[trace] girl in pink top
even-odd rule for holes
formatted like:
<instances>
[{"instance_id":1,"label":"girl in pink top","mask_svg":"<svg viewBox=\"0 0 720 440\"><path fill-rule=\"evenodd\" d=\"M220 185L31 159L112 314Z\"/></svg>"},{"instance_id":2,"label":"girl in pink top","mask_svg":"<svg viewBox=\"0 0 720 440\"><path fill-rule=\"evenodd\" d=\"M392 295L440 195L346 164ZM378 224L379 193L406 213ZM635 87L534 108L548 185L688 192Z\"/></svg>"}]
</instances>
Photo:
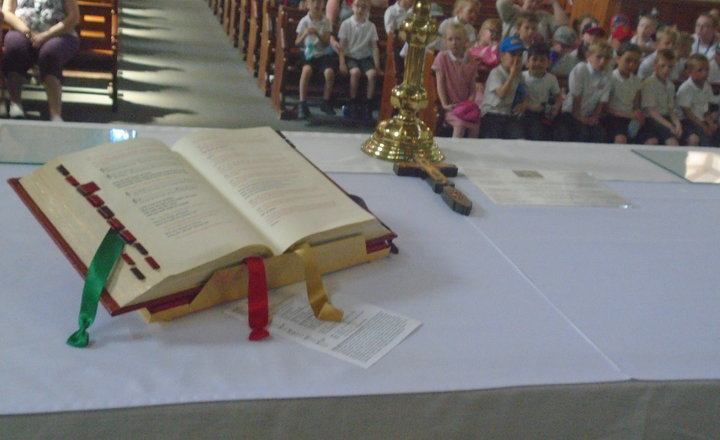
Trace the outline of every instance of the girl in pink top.
<instances>
[{"instance_id":1,"label":"girl in pink top","mask_svg":"<svg viewBox=\"0 0 720 440\"><path fill-rule=\"evenodd\" d=\"M444 40L447 50L440 51L434 61L432 68L436 76L436 84L438 96L445 113L445 122L453 128L453 137L478 137L480 114L478 106L474 101L475 95L475 84L478 71L478 63L467 54L468 39L463 26L459 24L452 24L445 29Z\"/></svg>"},{"instance_id":2,"label":"girl in pink top","mask_svg":"<svg viewBox=\"0 0 720 440\"><path fill-rule=\"evenodd\" d=\"M471 48L469 54L479 62L479 69L488 71L495 67L499 64L498 51L499 44L502 31L502 24L499 19L491 18L484 21L478 33L478 39L476 45Z\"/></svg>"}]
</instances>

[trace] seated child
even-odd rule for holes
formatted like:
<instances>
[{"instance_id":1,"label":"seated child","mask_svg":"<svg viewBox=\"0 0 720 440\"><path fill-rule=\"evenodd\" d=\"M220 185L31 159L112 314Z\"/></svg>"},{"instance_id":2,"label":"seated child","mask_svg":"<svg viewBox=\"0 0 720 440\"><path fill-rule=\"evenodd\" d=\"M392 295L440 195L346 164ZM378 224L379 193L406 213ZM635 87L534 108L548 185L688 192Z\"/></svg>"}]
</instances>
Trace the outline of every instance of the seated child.
<instances>
[{"instance_id":1,"label":"seated child","mask_svg":"<svg viewBox=\"0 0 720 440\"><path fill-rule=\"evenodd\" d=\"M569 89L567 99L563 102L562 111L554 126L554 139L561 141L592 142L605 142L604 129L600 123L600 117L609 98L611 73L607 70L612 58L612 49L607 41L599 41L589 45L587 49L587 61L581 62L570 73L568 84Z\"/></svg>"},{"instance_id":2,"label":"seated child","mask_svg":"<svg viewBox=\"0 0 720 440\"><path fill-rule=\"evenodd\" d=\"M676 57L676 62L670 76L670 80L677 84L685 81L688 77L685 69L688 58L692 52L692 46L693 40L692 35L687 32L678 32L677 39L674 50Z\"/></svg>"},{"instance_id":3,"label":"seated child","mask_svg":"<svg viewBox=\"0 0 720 440\"><path fill-rule=\"evenodd\" d=\"M642 60L638 69L638 75L642 80L650 76L654 73L654 61L658 51L666 49L673 50L674 49L678 34L675 30L669 27L664 27L657 32L655 46L657 50L653 52Z\"/></svg>"},{"instance_id":4,"label":"seated child","mask_svg":"<svg viewBox=\"0 0 720 440\"><path fill-rule=\"evenodd\" d=\"M716 84L720 84L720 43L718 43L713 57L709 60L710 64L709 69L709 74L708 81L711 85Z\"/></svg>"},{"instance_id":5,"label":"seated child","mask_svg":"<svg viewBox=\"0 0 720 440\"><path fill-rule=\"evenodd\" d=\"M403 58L399 55L403 46L402 42L398 35L400 26L411 10L413 4L413 0L397 0L395 3L387 8L384 15L384 24L386 33L389 37L392 33L394 36L394 42L393 53L396 77L396 81L398 84L402 82L404 67L404 63Z\"/></svg>"},{"instance_id":6,"label":"seated child","mask_svg":"<svg viewBox=\"0 0 720 440\"><path fill-rule=\"evenodd\" d=\"M712 90L707 81L709 67L709 63L706 57L700 54L692 54L687 61L687 69L689 77L679 88L676 95L676 103L681 121L684 141L685 145L698 146L696 145L710 146L718 127L709 112L709 105L713 98Z\"/></svg>"},{"instance_id":7,"label":"seated child","mask_svg":"<svg viewBox=\"0 0 720 440\"><path fill-rule=\"evenodd\" d=\"M592 23L596 24L598 23L598 19L594 17L591 13L584 13L578 17L573 20L572 24L572 28L578 36L582 35L583 31L588 23Z\"/></svg>"},{"instance_id":8,"label":"seated child","mask_svg":"<svg viewBox=\"0 0 720 440\"><path fill-rule=\"evenodd\" d=\"M635 74L641 55L641 50L636 44L626 43L618 50L617 67L612 74L607 114L603 121L610 142L624 144L637 135L637 129L644 123L645 118L640 106L640 97L641 81Z\"/></svg>"},{"instance_id":9,"label":"seated child","mask_svg":"<svg viewBox=\"0 0 720 440\"><path fill-rule=\"evenodd\" d=\"M532 13L536 15L538 19L538 40L534 42L544 42L549 43L555 28L559 25L563 25L567 23L568 17L562 5L556 0L549 1L535 0L498 0L490 3L495 3L496 10L499 17L503 23L502 38L518 34L519 24L517 20L520 15L524 13ZM552 10L546 10L545 6L550 6Z\"/></svg>"},{"instance_id":10,"label":"seated child","mask_svg":"<svg viewBox=\"0 0 720 440\"><path fill-rule=\"evenodd\" d=\"M653 37L655 34L658 26L658 22L655 16L648 14L640 15L636 29L635 36L629 41L632 43L637 45L641 50L643 59L657 49Z\"/></svg>"},{"instance_id":11,"label":"seated child","mask_svg":"<svg viewBox=\"0 0 720 440\"><path fill-rule=\"evenodd\" d=\"M610 43L616 55L617 55L624 43L628 43L633 35L630 26L626 25L620 25L611 30L611 36Z\"/></svg>"},{"instance_id":12,"label":"seated child","mask_svg":"<svg viewBox=\"0 0 720 440\"><path fill-rule=\"evenodd\" d=\"M295 44L304 47L304 55L299 87L300 111L299 117L307 120L311 115L307 101L307 94L310 81L315 70L323 73L324 81L323 102L320 109L325 113L331 115L335 113L330 100L337 67L337 58L327 54L327 48L330 41L331 25L324 13L324 0L307 0L309 11L298 23Z\"/></svg>"},{"instance_id":13,"label":"seated child","mask_svg":"<svg viewBox=\"0 0 720 440\"><path fill-rule=\"evenodd\" d=\"M453 23L462 25L466 32L468 41L471 45L475 43L477 33L474 25L477 19L480 5L478 0L456 0L453 9L453 16L445 20L439 25L438 30L439 37L434 44L434 48L439 51L445 49L443 36L446 27Z\"/></svg>"},{"instance_id":14,"label":"seated child","mask_svg":"<svg viewBox=\"0 0 720 440\"><path fill-rule=\"evenodd\" d=\"M593 43L601 41L605 41L606 33L604 29L596 22L588 22L583 28L581 34L580 43L575 52L577 58L581 61L585 61L587 56L587 48Z\"/></svg>"},{"instance_id":15,"label":"seated child","mask_svg":"<svg viewBox=\"0 0 720 440\"><path fill-rule=\"evenodd\" d=\"M368 19L370 4L369 0L355 0L352 5L353 15L341 23L338 35L341 48L339 66L340 72L345 75L350 74L350 94L351 104L345 116L354 119L372 119L372 110L369 105L374 95L376 80L379 73L380 59L378 44L378 36L375 24ZM367 79L366 100L361 100L357 97L361 77L364 72Z\"/></svg>"},{"instance_id":16,"label":"seated child","mask_svg":"<svg viewBox=\"0 0 720 440\"><path fill-rule=\"evenodd\" d=\"M549 47L543 43L537 43L530 47L528 54L527 70L522 73L526 86L527 99L526 110L521 120L524 130L526 139L535 140L549 140L552 121L558 112L560 103L560 87L556 77L547 71L549 64Z\"/></svg>"},{"instance_id":17,"label":"seated child","mask_svg":"<svg viewBox=\"0 0 720 440\"><path fill-rule=\"evenodd\" d=\"M476 91L475 85L478 69L478 62L467 54L468 41L463 26L459 24L451 24L445 27L444 44L448 49L439 52L436 57L432 66L436 76L436 85L438 97L445 112L445 122L453 128L453 137L470 137L477 138L480 130L480 115L478 106L474 101Z\"/></svg>"},{"instance_id":18,"label":"seated child","mask_svg":"<svg viewBox=\"0 0 720 440\"><path fill-rule=\"evenodd\" d=\"M525 48L519 37L513 36L504 39L499 46L500 58L500 64L491 71L486 82L484 95L481 107L482 118L481 123L481 137L488 138L521 139L524 134L517 115L524 113L526 97L513 107L516 94L520 85L524 85L521 60L522 54Z\"/></svg>"},{"instance_id":19,"label":"seated child","mask_svg":"<svg viewBox=\"0 0 720 440\"><path fill-rule=\"evenodd\" d=\"M400 26L410 12L413 4L413 0L397 0L395 3L387 8L384 14L384 26L387 34L395 33L399 31Z\"/></svg>"},{"instance_id":20,"label":"seated child","mask_svg":"<svg viewBox=\"0 0 720 440\"><path fill-rule=\"evenodd\" d=\"M479 69L488 71L495 67L499 64L499 45L502 28L502 24L499 19L492 18L484 20L478 33L477 43L470 49L469 54L479 62Z\"/></svg>"},{"instance_id":21,"label":"seated child","mask_svg":"<svg viewBox=\"0 0 720 440\"><path fill-rule=\"evenodd\" d=\"M631 24L630 17L626 14L622 12L616 14L611 18L610 25L610 33L611 33L621 26L630 26ZM631 36L633 35L631 31Z\"/></svg>"},{"instance_id":22,"label":"seated child","mask_svg":"<svg viewBox=\"0 0 720 440\"><path fill-rule=\"evenodd\" d=\"M577 44L577 34L570 28L566 26L560 26L555 31L553 35L553 43L550 55L550 60L551 64L550 71L554 74L560 76L567 77L572 70L580 61L573 52Z\"/></svg>"},{"instance_id":23,"label":"seated child","mask_svg":"<svg viewBox=\"0 0 720 440\"><path fill-rule=\"evenodd\" d=\"M538 30L539 21L536 14L524 12L519 14L516 19L517 27L517 32L516 34L523 44L526 50L523 54L522 60L523 66L527 61L528 51L531 46L535 43L537 38L539 37Z\"/></svg>"},{"instance_id":24,"label":"seated child","mask_svg":"<svg viewBox=\"0 0 720 440\"><path fill-rule=\"evenodd\" d=\"M675 112L675 88L669 77L675 61L675 53L667 48L657 52L654 63L655 73L643 81L641 91L641 104L647 119L638 136L640 142L651 144L661 143L668 145L678 145L682 135L682 125Z\"/></svg>"}]
</instances>

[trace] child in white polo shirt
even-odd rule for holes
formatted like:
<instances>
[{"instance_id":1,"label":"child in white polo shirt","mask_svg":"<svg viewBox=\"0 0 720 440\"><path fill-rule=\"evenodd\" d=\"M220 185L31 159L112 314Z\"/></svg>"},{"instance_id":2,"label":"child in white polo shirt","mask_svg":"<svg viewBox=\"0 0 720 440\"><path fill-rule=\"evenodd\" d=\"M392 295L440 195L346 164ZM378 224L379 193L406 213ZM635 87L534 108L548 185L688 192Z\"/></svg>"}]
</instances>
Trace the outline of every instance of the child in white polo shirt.
<instances>
[{"instance_id":1,"label":"child in white polo shirt","mask_svg":"<svg viewBox=\"0 0 720 440\"><path fill-rule=\"evenodd\" d=\"M708 61L710 62L708 82L712 85L715 84L720 84L720 43L717 43L714 56Z\"/></svg>"},{"instance_id":2,"label":"child in white polo shirt","mask_svg":"<svg viewBox=\"0 0 720 440\"><path fill-rule=\"evenodd\" d=\"M341 49L339 69L342 74L350 74L350 92L351 104L344 116L354 119L372 119L372 111L368 103L374 97L375 86L380 64L378 44L378 36L376 27L368 18L370 5L369 0L355 0L352 6L353 16L342 22L338 34ZM367 78L366 99L361 101L358 96L358 89L363 72Z\"/></svg>"},{"instance_id":3,"label":"child in white polo shirt","mask_svg":"<svg viewBox=\"0 0 720 440\"><path fill-rule=\"evenodd\" d=\"M397 0L395 3L387 8L384 14L384 24L386 32L388 35L399 30L400 26L411 10L413 4L413 0Z\"/></svg>"},{"instance_id":4,"label":"child in white polo shirt","mask_svg":"<svg viewBox=\"0 0 720 440\"><path fill-rule=\"evenodd\" d=\"M706 57L700 54L693 54L688 59L686 63L689 78L679 86L676 96L677 113L682 122L684 143L693 146L701 145L710 146L710 141L714 136L718 127L709 112L709 105L713 98L712 90L707 81L709 67L709 63Z\"/></svg>"},{"instance_id":5,"label":"child in white polo shirt","mask_svg":"<svg viewBox=\"0 0 720 440\"><path fill-rule=\"evenodd\" d=\"M692 44L693 42L692 35L687 32L678 32L677 40L674 49L676 57L676 62L673 71L671 71L670 80L677 84L685 81L688 77L685 69L685 65L692 52ZM709 77L708 81L712 84Z\"/></svg>"},{"instance_id":6,"label":"child in white polo shirt","mask_svg":"<svg viewBox=\"0 0 720 440\"><path fill-rule=\"evenodd\" d=\"M641 49L634 43L625 43L619 47L617 55L617 68L613 71L611 79L611 86L608 105L607 114L603 121L610 142L624 144L636 136L639 128L646 120L640 106L640 98L641 80L635 75L642 53Z\"/></svg>"},{"instance_id":7,"label":"child in white polo shirt","mask_svg":"<svg viewBox=\"0 0 720 440\"><path fill-rule=\"evenodd\" d=\"M580 61L577 57L576 53L573 52L577 44L577 35L574 30L567 26L559 26L556 30L553 35L551 52L550 53L550 61L551 63L550 72L557 76L567 77L572 70Z\"/></svg>"},{"instance_id":8,"label":"child in white polo shirt","mask_svg":"<svg viewBox=\"0 0 720 440\"><path fill-rule=\"evenodd\" d=\"M527 70L522 73L527 89L528 98L526 111L521 120L525 133L525 138L532 140L549 140L552 122L559 110L561 92L557 78L547 71L549 64L549 46L544 43L535 43L530 48L528 52Z\"/></svg>"},{"instance_id":9,"label":"child in white polo shirt","mask_svg":"<svg viewBox=\"0 0 720 440\"><path fill-rule=\"evenodd\" d=\"M300 118L306 119L311 117L307 97L309 86L314 72L322 72L324 79L323 102L320 109L327 114L334 115L334 110L330 102L337 66L336 58L327 54L327 48L330 41L330 36L332 29L332 25L323 12L325 0L307 0L309 12L298 23L295 44L303 48L304 52L301 75L299 83L300 113Z\"/></svg>"},{"instance_id":10,"label":"child in white polo shirt","mask_svg":"<svg viewBox=\"0 0 720 440\"><path fill-rule=\"evenodd\" d=\"M658 27L658 19L652 15L646 13L640 16L638 20L635 35L631 38L630 42L637 45L642 50L641 60L656 50L654 36Z\"/></svg>"},{"instance_id":11,"label":"child in white polo shirt","mask_svg":"<svg viewBox=\"0 0 720 440\"><path fill-rule=\"evenodd\" d=\"M609 97L611 77L608 67L612 59L612 48L607 41L598 41L587 46L587 61L581 62L571 71L568 81L568 95L562 106L562 113L558 118L554 126L554 139L561 141L590 142L605 142L605 131L600 120Z\"/></svg>"},{"instance_id":12,"label":"child in white polo shirt","mask_svg":"<svg viewBox=\"0 0 720 440\"><path fill-rule=\"evenodd\" d=\"M528 51L535 42L538 35L539 20L536 14L524 12L519 14L516 20L518 24L516 36L521 40L526 50L522 55L522 62L524 66L527 63Z\"/></svg>"},{"instance_id":13,"label":"child in white polo shirt","mask_svg":"<svg viewBox=\"0 0 720 440\"><path fill-rule=\"evenodd\" d=\"M481 137L487 138L520 139L524 137L523 129L517 116L524 114L527 96L516 103L516 95L520 86L525 84L522 74L522 54L525 50L523 43L517 36L504 38L499 47L500 57L500 64L492 70L488 76L485 86L485 90L481 108L482 117L481 122Z\"/></svg>"},{"instance_id":14,"label":"child in white polo shirt","mask_svg":"<svg viewBox=\"0 0 720 440\"><path fill-rule=\"evenodd\" d=\"M643 59L639 66L637 74L642 79L649 77L654 73L654 61L658 51L665 49L674 50L677 41L678 33L672 29L668 28L662 28L657 34L655 45L657 50L653 52Z\"/></svg>"},{"instance_id":15,"label":"child in white polo shirt","mask_svg":"<svg viewBox=\"0 0 720 440\"><path fill-rule=\"evenodd\" d=\"M641 142L652 144L678 145L682 135L682 125L675 112L675 91L674 84L669 79L670 73L674 67L675 55L671 49L664 49L657 52L654 63L655 73L643 81L641 90L642 102L642 107L647 117L647 121L642 128L638 137Z\"/></svg>"}]
</instances>

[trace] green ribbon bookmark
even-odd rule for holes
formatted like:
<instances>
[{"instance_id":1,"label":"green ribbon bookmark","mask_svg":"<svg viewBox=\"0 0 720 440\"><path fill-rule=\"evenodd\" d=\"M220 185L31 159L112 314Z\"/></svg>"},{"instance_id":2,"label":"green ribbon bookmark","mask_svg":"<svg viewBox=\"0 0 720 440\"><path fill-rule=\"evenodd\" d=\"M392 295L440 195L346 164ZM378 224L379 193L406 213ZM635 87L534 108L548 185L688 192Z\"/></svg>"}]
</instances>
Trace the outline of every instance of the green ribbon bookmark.
<instances>
[{"instance_id":1,"label":"green ribbon bookmark","mask_svg":"<svg viewBox=\"0 0 720 440\"><path fill-rule=\"evenodd\" d=\"M68 338L67 344L79 348L88 346L89 336L87 330L94 321L102 291L114 266L121 254L125 243L116 230L110 229L99 246L91 262L87 272L84 285L80 310L78 319L79 329Z\"/></svg>"}]
</instances>

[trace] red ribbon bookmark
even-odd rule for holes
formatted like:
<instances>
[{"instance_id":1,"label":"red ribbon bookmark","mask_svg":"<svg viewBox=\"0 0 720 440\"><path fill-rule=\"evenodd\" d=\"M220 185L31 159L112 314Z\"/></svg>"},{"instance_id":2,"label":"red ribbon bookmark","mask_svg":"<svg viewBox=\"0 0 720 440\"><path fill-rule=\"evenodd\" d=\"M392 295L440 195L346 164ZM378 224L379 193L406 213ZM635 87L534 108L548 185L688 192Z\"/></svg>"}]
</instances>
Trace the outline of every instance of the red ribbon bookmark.
<instances>
[{"instance_id":1,"label":"red ribbon bookmark","mask_svg":"<svg viewBox=\"0 0 720 440\"><path fill-rule=\"evenodd\" d=\"M269 315L268 294L266 276L264 263L262 259L258 257L251 257L244 260L248 270L248 321L251 331L249 338L251 340L261 340L271 335L265 328L269 322Z\"/></svg>"}]
</instances>

